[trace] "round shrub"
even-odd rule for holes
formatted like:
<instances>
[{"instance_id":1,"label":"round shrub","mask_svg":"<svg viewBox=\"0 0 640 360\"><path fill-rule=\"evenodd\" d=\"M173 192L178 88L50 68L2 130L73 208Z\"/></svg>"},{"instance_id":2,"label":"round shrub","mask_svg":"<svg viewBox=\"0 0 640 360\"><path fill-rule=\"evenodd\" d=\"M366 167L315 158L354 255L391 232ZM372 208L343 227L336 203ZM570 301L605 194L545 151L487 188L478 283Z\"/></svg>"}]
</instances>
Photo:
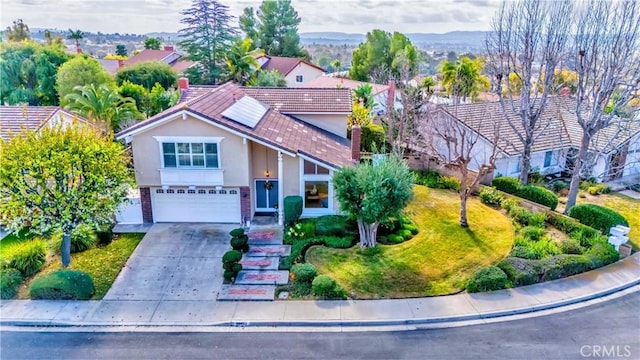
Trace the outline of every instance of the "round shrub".
<instances>
[{"instance_id":1,"label":"round shrub","mask_svg":"<svg viewBox=\"0 0 640 360\"><path fill-rule=\"evenodd\" d=\"M307 263L300 263L292 266L291 271L293 274L295 282L312 282L317 275L317 271L314 265Z\"/></svg>"},{"instance_id":2,"label":"round shrub","mask_svg":"<svg viewBox=\"0 0 640 360\"><path fill-rule=\"evenodd\" d=\"M315 233L320 236L344 236L348 234L348 220L345 216L335 215L325 215L317 218L316 223Z\"/></svg>"},{"instance_id":3,"label":"round shrub","mask_svg":"<svg viewBox=\"0 0 640 360\"><path fill-rule=\"evenodd\" d=\"M510 177L498 177L492 180L492 186L501 191L511 194L516 194L522 185L518 179Z\"/></svg>"},{"instance_id":4,"label":"round shrub","mask_svg":"<svg viewBox=\"0 0 640 360\"><path fill-rule=\"evenodd\" d=\"M101 225L97 231L96 232L97 237L98 239L98 243L102 245L107 245L111 243L113 239L114 236L113 231L113 224L108 224L104 225Z\"/></svg>"},{"instance_id":5,"label":"round shrub","mask_svg":"<svg viewBox=\"0 0 640 360\"><path fill-rule=\"evenodd\" d=\"M353 246L355 242L355 237L353 236L338 237L332 236L326 236L328 237L324 237L324 245L331 248L349 248Z\"/></svg>"},{"instance_id":6,"label":"round shrub","mask_svg":"<svg viewBox=\"0 0 640 360\"><path fill-rule=\"evenodd\" d=\"M414 235L418 234L419 230L417 226L412 224L403 224L402 228L410 231L412 235Z\"/></svg>"},{"instance_id":7,"label":"round shrub","mask_svg":"<svg viewBox=\"0 0 640 360\"><path fill-rule=\"evenodd\" d=\"M71 231L71 253L83 252L95 246L98 241L98 238L95 232L90 226L85 224L81 224L75 228Z\"/></svg>"},{"instance_id":8,"label":"round shrub","mask_svg":"<svg viewBox=\"0 0 640 360\"><path fill-rule=\"evenodd\" d=\"M450 190L456 191L456 192L460 190L461 183L459 179L454 176L443 176L442 178L441 176L440 188Z\"/></svg>"},{"instance_id":9,"label":"round shrub","mask_svg":"<svg viewBox=\"0 0 640 360\"><path fill-rule=\"evenodd\" d=\"M5 254L3 256L6 262L5 267L16 269L21 273L23 277L28 277L42 270L46 260L46 244L44 240L38 238L18 243L11 246L5 250Z\"/></svg>"},{"instance_id":10,"label":"round shrub","mask_svg":"<svg viewBox=\"0 0 640 360\"><path fill-rule=\"evenodd\" d=\"M611 209L593 204L583 204L581 205L576 205L569 210L569 216L576 219L582 223L595 229L599 230L604 234L608 234L611 227L618 225L628 226L627 220L619 213Z\"/></svg>"},{"instance_id":11,"label":"round shrub","mask_svg":"<svg viewBox=\"0 0 640 360\"><path fill-rule=\"evenodd\" d=\"M405 240L403 236L398 234L390 234L392 235L388 235L387 238L388 242L394 244L398 244L404 242L404 240Z\"/></svg>"},{"instance_id":12,"label":"round shrub","mask_svg":"<svg viewBox=\"0 0 640 360\"><path fill-rule=\"evenodd\" d=\"M481 202L487 205L494 206L500 206L504 198L502 194L493 187L486 187L481 190L479 195Z\"/></svg>"},{"instance_id":13,"label":"round shrub","mask_svg":"<svg viewBox=\"0 0 640 360\"><path fill-rule=\"evenodd\" d=\"M512 257L508 257L508 258L500 262L497 266L505 272L514 286L521 286L533 284L539 281L540 268L538 260L530 260Z\"/></svg>"},{"instance_id":14,"label":"round shrub","mask_svg":"<svg viewBox=\"0 0 640 360\"><path fill-rule=\"evenodd\" d=\"M534 259L537 257L529 247L520 245L516 245L511 251L509 256L514 257L525 259Z\"/></svg>"},{"instance_id":15,"label":"round shrub","mask_svg":"<svg viewBox=\"0 0 640 360\"><path fill-rule=\"evenodd\" d=\"M6 300L14 298L18 291L19 286L22 284L23 278L21 274L17 269L10 268L8 269L4 269L0 271L0 299Z\"/></svg>"},{"instance_id":16,"label":"round shrub","mask_svg":"<svg viewBox=\"0 0 640 360\"><path fill-rule=\"evenodd\" d=\"M230 270L235 273L237 274L238 273L241 271L242 271L243 268L242 264L238 263L233 263L231 266Z\"/></svg>"},{"instance_id":17,"label":"round shrub","mask_svg":"<svg viewBox=\"0 0 640 360\"><path fill-rule=\"evenodd\" d=\"M94 292L94 285L92 279L88 274L81 271L73 270L59 270L40 277L33 281L29 290L30 298L33 300L39 299L54 300L86 300L90 299Z\"/></svg>"},{"instance_id":18,"label":"round shrub","mask_svg":"<svg viewBox=\"0 0 640 360\"><path fill-rule=\"evenodd\" d=\"M573 238L565 238L560 241L559 246L559 247L563 254L582 254L584 250L581 245L579 241Z\"/></svg>"},{"instance_id":19,"label":"round shrub","mask_svg":"<svg viewBox=\"0 0 640 360\"><path fill-rule=\"evenodd\" d=\"M239 237L232 237L230 241L230 244L234 251L235 250L244 251L244 252L248 251L248 239L247 235L243 235Z\"/></svg>"},{"instance_id":20,"label":"round shrub","mask_svg":"<svg viewBox=\"0 0 640 360\"><path fill-rule=\"evenodd\" d=\"M601 267L610 264L619 260L619 253L615 250L613 246L606 241L606 239L602 239L594 242L591 248L583 254L588 257L591 263L591 268L593 269Z\"/></svg>"},{"instance_id":21,"label":"round shrub","mask_svg":"<svg viewBox=\"0 0 640 360\"><path fill-rule=\"evenodd\" d=\"M403 229L399 231L399 235L403 237L404 240L408 240L412 238L413 236L412 232L409 230Z\"/></svg>"},{"instance_id":22,"label":"round shrub","mask_svg":"<svg viewBox=\"0 0 640 360\"><path fill-rule=\"evenodd\" d=\"M223 274L223 277L226 281L230 282L236 275L237 274L233 271L229 270L225 270Z\"/></svg>"},{"instance_id":23,"label":"round shrub","mask_svg":"<svg viewBox=\"0 0 640 360\"><path fill-rule=\"evenodd\" d=\"M237 228L230 231L230 235L233 237L242 237L244 234L245 236L245 230L242 228Z\"/></svg>"},{"instance_id":24,"label":"round shrub","mask_svg":"<svg viewBox=\"0 0 640 360\"><path fill-rule=\"evenodd\" d=\"M334 298L344 298L344 291L337 283L334 279L327 275L319 275L313 280L312 285L312 291L315 296L329 299Z\"/></svg>"},{"instance_id":25,"label":"round shrub","mask_svg":"<svg viewBox=\"0 0 640 360\"><path fill-rule=\"evenodd\" d=\"M236 250L232 250L228 251L223 255L222 260L225 263L233 263L238 262L240 261L242 257L242 253L240 251Z\"/></svg>"},{"instance_id":26,"label":"round shrub","mask_svg":"<svg viewBox=\"0 0 640 360\"><path fill-rule=\"evenodd\" d=\"M591 262L588 257L579 255L559 255L542 261L544 270L541 281L545 281L559 279L581 273L591 269Z\"/></svg>"},{"instance_id":27,"label":"round shrub","mask_svg":"<svg viewBox=\"0 0 640 360\"><path fill-rule=\"evenodd\" d=\"M521 235L526 239L533 241L537 241L544 235L545 229L540 227L530 226L526 226L520 230L520 235Z\"/></svg>"},{"instance_id":28,"label":"round shrub","mask_svg":"<svg viewBox=\"0 0 640 360\"><path fill-rule=\"evenodd\" d=\"M523 198L534 202L540 204L547 206L552 210L555 210L558 204L558 197L551 191L543 187L537 186L521 186L517 191L516 195Z\"/></svg>"},{"instance_id":29,"label":"round shrub","mask_svg":"<svg viewBox=\"0 0 640 360\"><path fill-rule=\"evenodd\" d=\"M466 288L468 292L477 292L490 291L502 289L506 286L508 280L507 276L503 270L496 266L489 266L478 271L468 280Z\"/></svg>"},{"instance_id":30,"label":"round shrub","mask_svg":"<svg viewBox=\"0 0 640 360\"><path fill-rule=\"evenodd\" d=\"M303 200L301 196L288 196L284 198L284 221L286 225L292 224L298 221L302 213L303 207Z\"/></svg>"}]
</instances>

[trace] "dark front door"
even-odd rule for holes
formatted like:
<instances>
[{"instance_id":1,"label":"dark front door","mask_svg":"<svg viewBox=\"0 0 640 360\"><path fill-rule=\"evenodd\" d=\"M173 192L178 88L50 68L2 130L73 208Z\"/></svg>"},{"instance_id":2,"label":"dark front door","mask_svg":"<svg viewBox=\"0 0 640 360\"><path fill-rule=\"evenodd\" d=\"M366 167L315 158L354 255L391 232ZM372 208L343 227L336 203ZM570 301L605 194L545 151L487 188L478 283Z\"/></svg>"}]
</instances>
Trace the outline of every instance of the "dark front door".
<instances>
[{"instance_id":1,"label":"dark front door","mask_svg":"<svg viewBox=\"0 0 640 360\"><path fill-rule=\"evenodd\" d=\"M255 190L256 196L256 211L275 211L278 200L278 180L256 180Z\"/></svg>"}]
</instances>

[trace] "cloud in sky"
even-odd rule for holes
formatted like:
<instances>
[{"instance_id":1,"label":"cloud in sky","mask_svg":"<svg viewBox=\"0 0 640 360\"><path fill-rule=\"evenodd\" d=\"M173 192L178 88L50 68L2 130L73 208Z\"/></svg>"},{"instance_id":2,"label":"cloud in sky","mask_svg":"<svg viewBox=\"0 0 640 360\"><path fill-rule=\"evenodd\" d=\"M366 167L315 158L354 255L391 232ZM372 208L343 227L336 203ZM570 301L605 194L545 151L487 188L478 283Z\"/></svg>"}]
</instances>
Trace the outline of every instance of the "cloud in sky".
<instances>
[{"instance_id":1,"label":"cloud in sky","mask_svg":"<svg viewBox=\"0 0 640 360\"><path fill-rule=\"evenodd\" d=\"M439 33L457 30L487 30L492 16L500 3L496 0L361 0L293 0L292 3L302 20L299 31L303 32L322 31L333 31L363 33L378 28L389 31L412 32L434 32ZM181 28L180 19L180 11L190 6L191 0L137 0L133 1L115 0L19 0L7 1L3 0L0 4L0 25L4 28L19 18L33 28L80 29L86 31L111 33L115 32L124 33L175 32ZM258 7L261 1L247 0L222 0L221 2L229 6L231 14L238 17L246 6Z\"/></svg>"}]
</instances>

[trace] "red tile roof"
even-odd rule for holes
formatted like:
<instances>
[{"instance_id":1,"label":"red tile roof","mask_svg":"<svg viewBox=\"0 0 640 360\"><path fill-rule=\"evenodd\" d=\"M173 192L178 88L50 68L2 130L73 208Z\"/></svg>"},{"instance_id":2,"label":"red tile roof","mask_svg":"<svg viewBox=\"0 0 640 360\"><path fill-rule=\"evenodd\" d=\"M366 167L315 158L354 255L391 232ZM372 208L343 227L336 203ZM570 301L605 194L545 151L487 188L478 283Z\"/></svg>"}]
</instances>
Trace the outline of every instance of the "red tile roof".
<instances>
[{"instance_id":1,"label":"red tile roof","mask_svg":"<svg viewBox=\"0 0 640 360\"><path fill-rule=\"evenodd\" d=\"M149 119L135 125L117 134L116 138L121 139L143 130L146 126L163 119L168 116L184 111L207 121L218 124L235 131L257 139L288 152L301 154L310 157L333 167L340 167L351 163L350 141L329 132L283 114L274 108L270 108L254 128L246 126L222 116L223 112L241 98L250 95L246 92L247 88L242 88L230 82L214 88L209 88L200 96L181 103Z\"/></svg>"},{"instance_id":2,"label":"red tile roof","mask_svg":"<svg viewBox=\"0 0 640 360\"><path fill-rule=\"evenodd\" d=\"M312 88L345 88L353 90L364 84L368 84L372 86L372 91L373 95L375 95L388 91L388 85L369 83L353 80L349 79L325 76L322 76L308 81L302 84L303 87Z\"/></svg>"},{"instance_id":3,"label":"red tile roof","mask_svg":"<svg viewBox=\"0 0 640 360\"><path fill-rule=\"evenodd\" d=\"M262 66L263 70L271 71L276 70L281 74L285 76L287 75L301 63L303 63L319 70L325 73L325 69L303 59L295 58L272 56L268 55L264 55L259 58L265 57L267 60Z\"/></svg>"},{"instance_id":4,"label":"red tile roof","mask_svg":"<svg viewBox=\"0 0 640 360\"><path fill-rule=\"evenodd\" d=\"M19 106L0 106L0 138L7 141L12 137L24 131L34 131L39 129L59 112L62 112L70 117L74 117L84 122L88 122L87 120L56 106Z\"/></svg>"},{"instance_id":5,"label":"red tile roof","mask_svg":"<svg viewBox=\"0 0 640 360\"><path fill-rule=\"evenodd\" d=\"M125 65L131 65L136 64L141 62L156 61L162 61L170 55L174 53L174 51L168 50L162 50L144 49L139 53L135 55L130 57L125 61Z\"/></svg>"}]
</instances>

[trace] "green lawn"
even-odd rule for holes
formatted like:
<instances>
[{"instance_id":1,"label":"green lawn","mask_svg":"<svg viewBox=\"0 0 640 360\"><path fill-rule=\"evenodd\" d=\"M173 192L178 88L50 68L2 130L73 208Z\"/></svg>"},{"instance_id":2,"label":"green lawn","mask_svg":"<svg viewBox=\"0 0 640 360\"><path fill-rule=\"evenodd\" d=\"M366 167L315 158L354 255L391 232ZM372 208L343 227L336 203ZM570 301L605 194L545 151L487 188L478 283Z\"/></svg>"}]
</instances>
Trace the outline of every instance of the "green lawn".
<instances>
[{"instance_id":1,"label":"green lawn","mask_svg":"<svg viewBox=\"0 0 640 360\"><path fill-rule=\"evenodd\" d=\"M17 235L12 233L8 235L0 240L0 258L2 258L2 254L4 253L4 250L12 245L31 238L32 236L26 231L20 231Z\"/></svg>"},{"instance_id":2,"label":"green lawn","mask_svg":"<svg viewBox=\"0 0 640 360\"><path fill-rule=\"evenodd\" d=\"M306 261L314 264L321 274L330 275L340 283L352 297L362 299L389 298L399 298L450 294L463 290L466 280L478 269L498 262L508 254L512 247L514 232L510 219L498 211L481 204L477 198L470 199L468 205L468 213L470 228L464 229L458 225L459 207L459 198L457 193L445 190L430 189L423 186L415 186L415 198L407 209L410 216L421 230L412 240L396 245L380 245L376 248L363 251L358 247L344 250L327 248L322 246L314 246L306 253Z\"/></svg>"},{"instance_id":3,"label":"green lawn","mask_svg":"<svg viewBox=\"0 0 640 360\"><path fill-rule=\"evenodd\" d=\"M637 200L618 193L612 194L604 194L596 196L586 195L586 198L578 198L578 203L592 203L610 208L622 214L627 220L630 226L629 240L633 247L636 251L640 250L640 200Z\"/></svg>"},{"instance_id":4,"label":"green lawn","mask_svg":"<svg viewBox=\"0 0 640 360\"><path fill-rule=\"evenodd\" d=\"M109 289L122 268L145 234L125 233L123 234L116 234L112 243L106 246L101 246L79 253L72 254L70 269L83 271L87 273L92 277L96 291L92 298L94 300L101 300ZM47 264L44 269L32 278L28 280L19 293L18 297L24 299L28 299L28 289L31 282L36 278L45 274L62 268L59 256L55 255L50 257Z\"/></svg>"}]
</instances>

